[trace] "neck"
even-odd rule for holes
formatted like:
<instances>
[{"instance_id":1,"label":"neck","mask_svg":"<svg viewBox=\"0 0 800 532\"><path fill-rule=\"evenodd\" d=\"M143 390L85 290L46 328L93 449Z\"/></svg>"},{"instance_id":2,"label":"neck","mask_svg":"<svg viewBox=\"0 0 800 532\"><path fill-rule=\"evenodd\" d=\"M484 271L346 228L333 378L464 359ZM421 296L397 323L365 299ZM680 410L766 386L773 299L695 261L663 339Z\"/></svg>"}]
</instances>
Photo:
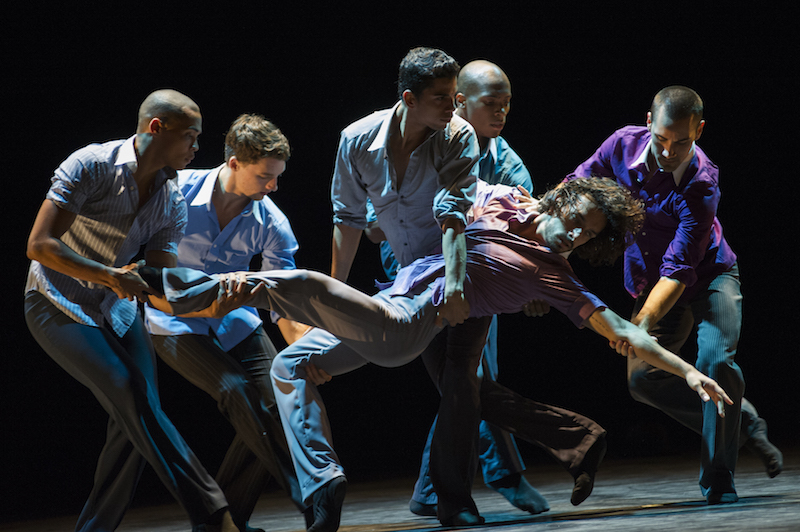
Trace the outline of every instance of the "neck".
<instances>
[{"instance_id":1,"label":"neck","mask_svg":"<svg viewBox=\"0 0 800 532\"><path fill-rule=\"evenodd\" d=\"M150 143L152 139L149 135L143 134L137 134L134 140L134 148L137 160L137 169L134 174L134 178L140 190L149 188L159 170L165 166L155 159L156 158Z\"/></svg>"},{"instance_id":2,"label":"neck","mask_svg":"<svg viewBox=\"0 0 800 532\"><path fill-rule=\"evenodd\" d=\"M393 134L400 134L396 139L404 150L413 151L425 138L432 131L426 126L421 124L415 120L412 113L405 103L401 103L401 105L397 108L393 122L397 124L397 128Z\"/></svg>"},{"instance_id":3,"label":"neck","mask_svg":"<svg viewBox=\"0 0 800 532\"><path fill-rule=\"evenodd\" d=\"M212 196L215 206L219 210L223 210L228 211L233 210L239 212L249 203L250 199L246 196L241 195L235 192L235 183L232 182L233 173L231 169L227 164L223 164L220 169Z\"/></svg>"}]
</instances>

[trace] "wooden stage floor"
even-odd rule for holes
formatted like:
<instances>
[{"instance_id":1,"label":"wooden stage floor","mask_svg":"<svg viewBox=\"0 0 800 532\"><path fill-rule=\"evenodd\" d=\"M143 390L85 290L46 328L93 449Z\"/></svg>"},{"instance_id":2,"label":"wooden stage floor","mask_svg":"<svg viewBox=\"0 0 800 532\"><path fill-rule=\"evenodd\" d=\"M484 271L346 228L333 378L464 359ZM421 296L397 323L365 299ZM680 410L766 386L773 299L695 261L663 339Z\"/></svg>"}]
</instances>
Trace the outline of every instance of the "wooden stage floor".
<instances>
[{"instance_id":1,"label":"wooden stage floor","mask_svg":"<svg viewBox=\"0 0 800 532\"><path fill-rule=\"evenodd\" d=\"M698 463L696 455L606 461L602 464L592 496L579 507L570 506L569 499L572 483L567 474L555 467L537 467L526 472L526 477L549 501L552 510L536 516L525 514L510 505L499 495L476 482L474 494L478 507L488 523L470 529L502 532L567 531L733 531L800 531L800 449L785 451L785 465L783 473L774 479L769 479L756 459L744 451L740 456L736 479L740 502L729 505L707 506L696 483ZM341 532L368 532L457 530L441 528L436 519L415 516L408 511L408 502L414 479L405 478L373 483L351 483L345 500ZM129 510L119 532L174 532L191 530L187 520L177 504L136 508ZM303 531L303 521L281 492L263 494L250 523L272 532ZM0 530L20 532L60 532L73 530L75 515L55 519L39 520L0 524Z\"/></svg>"}]
</instances>

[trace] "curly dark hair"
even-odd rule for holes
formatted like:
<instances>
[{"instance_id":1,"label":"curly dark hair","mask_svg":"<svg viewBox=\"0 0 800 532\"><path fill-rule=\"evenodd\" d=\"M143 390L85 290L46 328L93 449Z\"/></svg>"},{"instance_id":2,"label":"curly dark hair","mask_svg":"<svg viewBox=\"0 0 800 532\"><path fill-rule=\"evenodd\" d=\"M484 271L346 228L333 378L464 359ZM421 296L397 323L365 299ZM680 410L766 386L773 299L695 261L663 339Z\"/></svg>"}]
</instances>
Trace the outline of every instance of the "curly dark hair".
<instances>
[{"instance_id":1,"label":"curly dark hair","mask_svg":"<svg viewBox=\"0 0 800 532\"><path fill-rule=\"evenodd\" d=\"M591 265L612 264L634 240L644 222L645 212L642 203L631 195L629 191L610 179L598 177L591 178L579 178L563 182L540 197L540 207L543 213L553 214L558 213L566 214L573 210L583 196L587 196L601 209L607 220L607 225L597 236L575 250L576 256L589 261Z\"/></svg>"}]
</instances>

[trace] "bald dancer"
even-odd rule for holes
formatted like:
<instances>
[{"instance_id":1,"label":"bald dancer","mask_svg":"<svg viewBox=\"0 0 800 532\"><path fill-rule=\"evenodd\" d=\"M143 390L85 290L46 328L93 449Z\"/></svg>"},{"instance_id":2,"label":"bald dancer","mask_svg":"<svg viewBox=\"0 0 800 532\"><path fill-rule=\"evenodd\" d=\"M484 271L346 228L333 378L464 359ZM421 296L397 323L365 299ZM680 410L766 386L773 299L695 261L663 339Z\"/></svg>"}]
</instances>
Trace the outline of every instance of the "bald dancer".
<instances>
[{"instance_id":1,"label":"bald dancer","mask_svg":"<svg viewBox=\"0 0 800 532\"><path fill-rule=\"evenodd\" d=\"M25 294L25 316L29 329L44 351L61 367L92 392L109 415L106 442L98 460L94 486L76 524L76 531L106 531L116 529L129 505L146 462L150 464L166 487L186 510L195 531L238 531L231 519L225 497L162 410L157 387L155 355L135 302L150 290L137 272L127 266L143 246L147 263L152 266L175 266L177 246L187 221L185 201L173 181L177 170L188 166L197 150L203 121L198 106L190 98L174 90L159 90L149 95L140 106L136 134L127 139L86 146L70 155L57 169L29 236L26 254L31 260Z\"/></svg>"}]
</instances>

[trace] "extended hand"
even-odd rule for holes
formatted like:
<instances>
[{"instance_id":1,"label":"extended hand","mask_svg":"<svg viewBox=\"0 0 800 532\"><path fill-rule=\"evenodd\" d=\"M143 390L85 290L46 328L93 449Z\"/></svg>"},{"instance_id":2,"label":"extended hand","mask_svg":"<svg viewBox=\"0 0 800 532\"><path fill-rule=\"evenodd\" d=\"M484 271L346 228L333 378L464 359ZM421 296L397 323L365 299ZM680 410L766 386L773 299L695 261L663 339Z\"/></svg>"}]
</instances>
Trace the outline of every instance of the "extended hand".
<instances>
[{"instance_id":1,"label":"extended hand","mask_svg":"<svg viewBox=\"0 0 800 532\"><path fill-rule=\"evenodd\" d=\"M732 405L733 401L716 381L696 370L686 375L686 380L688 385L697 392L701 399L705 402L712 401L716 404L718 415L725 418L724 403Z\"/></svg>"}]
</instances>

